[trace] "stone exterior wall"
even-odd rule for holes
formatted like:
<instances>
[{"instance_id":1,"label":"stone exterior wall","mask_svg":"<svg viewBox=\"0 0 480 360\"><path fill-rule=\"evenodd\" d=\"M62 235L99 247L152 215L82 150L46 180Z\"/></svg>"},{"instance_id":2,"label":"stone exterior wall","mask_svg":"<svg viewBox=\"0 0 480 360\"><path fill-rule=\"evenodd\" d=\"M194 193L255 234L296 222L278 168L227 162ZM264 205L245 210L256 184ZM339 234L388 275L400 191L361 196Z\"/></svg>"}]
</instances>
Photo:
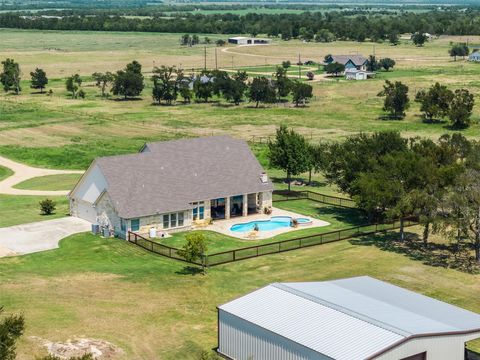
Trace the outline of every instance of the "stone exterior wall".
<instances>
[{"instance_id":1,"label":"stone exterior wall","mask_svg":"<svg viewBox=\"0 0 480 360\"><path fill-rule=\"evenodd\" d=\"M157 228L157 231L163 231L171 233L188 230L192 224L192 211L190 210L183 211L184 215L184 225L181 227L169 228L163 229L163 215L165 214L160 214L139 218L140 222L140 228L139 233L148 233L151 227ZM175 213L182 212L180 211ZM130 223L129 226L131 228Z\"/></svg>"},{"instance_id":2,"label":"stone exterior wall","mask_svg":"<svg viewBox=\"0 0 480 360\"><path fill-rule=\"evenodd\" d=\"M109 195L105 192L100 198L97 202L95 208L97 212L97 218L101 220L102 219L108 219L109 227L114 229L116 235L120 235L121 231L121 222L120 218L117 213Z\"/></svg>"},{"instance_id":3,"label":"stone exterior wall","mask_svg":"<svg viewBox=\"0 0 480 360\"><path fill-rule=\"evenodd\" d=\"M265 208L272 207L272 198L273 194L272 191L266 191L259 194L259 199L262 213Z\"/></svg>"}]
</instances>

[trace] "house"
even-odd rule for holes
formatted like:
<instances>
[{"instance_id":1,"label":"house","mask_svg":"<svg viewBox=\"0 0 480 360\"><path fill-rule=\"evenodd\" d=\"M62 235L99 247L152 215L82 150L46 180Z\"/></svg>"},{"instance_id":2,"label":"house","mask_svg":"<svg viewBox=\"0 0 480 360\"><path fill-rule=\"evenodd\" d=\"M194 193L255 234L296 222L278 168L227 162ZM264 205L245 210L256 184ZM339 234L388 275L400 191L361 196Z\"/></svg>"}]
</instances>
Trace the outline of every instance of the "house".
<instances>
[{"instance_id":1,"label":"house","mask_svg":"<svg viewBox=\"0 0 480 360\"><path fill-rule=\"evenodd\" d=\"M313 360L368 360L465 360L465 343L480 337L480 315L462 309L372 278L366 276L339 280L320 282L274 283L218 307L218 353L228 359L244 360L249 359L276 360L290 359Z\"/></svg>"},{"instance_id":2,"label":"house","mask_svg":"<svg viewBox=\"0 0 480 360\"><path fill-rule=\"evenodd\" d=\"M241 45L262 45L271 43L270 39L259 38L245 37L232 37L228 39L228 43L232 44Z\"/></svg>"},{"instance_id":3,"label":"house","mask_svg":"<svg viewBox=\"0 0 480 360\"><path fill-rule=\"evenodd\" d=\"M480 51L474 51L469 57L469 61L478 62L480 62Z\"/></svg>"},{"instance_id":4,"label":"house","mask_svg":"<svg viewBox=\"0 0 480 360\"><path fill-rule=\"evenodd\" d=\"M328 55L325 59L324 65L327 65L333 63L339 63L344 65L346 70L353 69L361 70L366 71L367 62L367 58L366 58L361 55Z\"/></svg>"},{"instance_id":5,"label":"house","mask_svg":"<svg viewBox=\"0 0 480 360\"><path fill-rule=\"evenodd\" d=\"M375 73L362 70L354 69L348 69L346 70L345 71L345 76L346 80L366 80L375 76Z\"/></svg>"},{"instance_id":6,"label":"house","mask_svg":"<svg viewBox=\"0 0 480 360\"><path fill-rule=\"evenodd\" d=\"M96 223L122 237L129 231L146 232L152 227L164 232L171 232L189 229L194 220L225 219L261 212L272 205L272 197L273 185L245 141L226 136L212 136L199 138L150 143L145 144L139 153L126 155L103 157L94 160L84 175L69 194L71 215Z\"/></svg>"}]
</instances>

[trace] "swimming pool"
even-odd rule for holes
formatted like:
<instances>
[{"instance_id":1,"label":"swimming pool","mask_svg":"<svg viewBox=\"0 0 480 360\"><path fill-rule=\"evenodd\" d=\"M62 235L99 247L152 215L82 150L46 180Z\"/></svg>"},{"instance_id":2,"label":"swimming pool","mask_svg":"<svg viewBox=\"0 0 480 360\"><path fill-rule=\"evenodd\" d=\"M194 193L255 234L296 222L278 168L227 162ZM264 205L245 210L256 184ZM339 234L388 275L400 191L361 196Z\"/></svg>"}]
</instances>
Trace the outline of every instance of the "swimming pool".
<instances>
[{"instance_id":1,"label":"swimming pool","mask_svg":"<svg viewBox=\"0 0 480 360\"><path fill-rule=\"evenodd\" d=\"M276 230L282 228L287 228L291 226L292 217L286 216L276 216L268 220L261 220L253 221L246 223L242 223L233 225L230 230L234 232L246 232L255 230L255 225L257 225L259 231L269 231ZM298 223L299 225L311 223L311 220L307 218L297 218Z\"/></svg>"}]
</instances>

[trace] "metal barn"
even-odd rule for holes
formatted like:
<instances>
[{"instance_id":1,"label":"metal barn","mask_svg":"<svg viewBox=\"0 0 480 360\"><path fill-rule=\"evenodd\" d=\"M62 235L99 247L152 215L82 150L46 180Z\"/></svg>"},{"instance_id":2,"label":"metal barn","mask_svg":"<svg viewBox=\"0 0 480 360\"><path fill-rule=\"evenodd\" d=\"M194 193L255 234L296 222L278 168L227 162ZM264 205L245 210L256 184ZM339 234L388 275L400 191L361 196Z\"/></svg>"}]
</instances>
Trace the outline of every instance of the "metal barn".
<instances>
[{"instance_id":1,"label":"metal barn","mask_svg":"<svg viewBox=\"0 0 480 360\"><path fill-rule=\"evenodd\" d=\"M303 283L276 283L272 284L218 307L218 353L227 359L244 360L320 360L330 359L341 360L465 360L465 342L480 338L480 315L459 308L369 277L358 277L334 281Z\"/></svg>"}]
</instances>

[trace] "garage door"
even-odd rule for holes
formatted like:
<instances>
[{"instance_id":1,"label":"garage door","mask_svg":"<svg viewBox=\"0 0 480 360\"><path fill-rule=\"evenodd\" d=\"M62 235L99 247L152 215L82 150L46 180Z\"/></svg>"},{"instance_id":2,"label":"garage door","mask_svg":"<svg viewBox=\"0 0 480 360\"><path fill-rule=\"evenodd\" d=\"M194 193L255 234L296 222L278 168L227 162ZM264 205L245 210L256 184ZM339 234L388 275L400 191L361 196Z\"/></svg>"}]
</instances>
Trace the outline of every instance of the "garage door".
<instances>
[{"instance_id":1,"label":"garage door","mask_svg":"<svg viewBox=\"0 0 480 360\"><path fill-rule=\"evenodd\" d=\"M97 221L96 217L97 217L96 209L92 206L92 204L79 200L77 204L77 217L81 218L88 221L92 223L96 223Z\"/></svg>"}]
</instances>

